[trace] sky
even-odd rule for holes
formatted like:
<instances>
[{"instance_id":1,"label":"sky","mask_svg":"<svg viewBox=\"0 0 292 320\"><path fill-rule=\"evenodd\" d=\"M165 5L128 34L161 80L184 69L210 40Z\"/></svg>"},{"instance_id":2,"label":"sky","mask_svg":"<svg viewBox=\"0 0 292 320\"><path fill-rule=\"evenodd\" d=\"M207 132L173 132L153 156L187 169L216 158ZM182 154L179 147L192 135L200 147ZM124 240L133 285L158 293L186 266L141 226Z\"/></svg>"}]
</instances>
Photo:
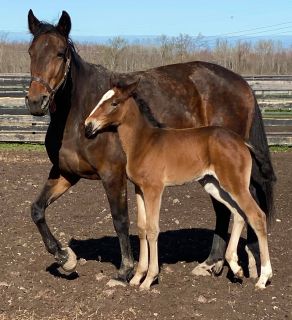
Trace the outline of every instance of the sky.
<instances>
[{"instance_id":1,"label":"sky","mask_svg":"<svg viewBox=\"0 0 292 320\"><path fill-rule=\"evenodd\" d=\"M269 34L276 35L292 35L292 0L280 0L276 1L266 0L187 0L110 0L65 0L61 1L53 0L0 0L1 7L0 32L27 32L27 10L32 9L36 17L40 20L57 23L62 11L66 10L70 15L72 23L71 36L96 36L151 35L161 35L176 36L181 33L195 36L200 33L205 36L216 35L242 35L246 37Z\"/></svg>"}]
</instances>

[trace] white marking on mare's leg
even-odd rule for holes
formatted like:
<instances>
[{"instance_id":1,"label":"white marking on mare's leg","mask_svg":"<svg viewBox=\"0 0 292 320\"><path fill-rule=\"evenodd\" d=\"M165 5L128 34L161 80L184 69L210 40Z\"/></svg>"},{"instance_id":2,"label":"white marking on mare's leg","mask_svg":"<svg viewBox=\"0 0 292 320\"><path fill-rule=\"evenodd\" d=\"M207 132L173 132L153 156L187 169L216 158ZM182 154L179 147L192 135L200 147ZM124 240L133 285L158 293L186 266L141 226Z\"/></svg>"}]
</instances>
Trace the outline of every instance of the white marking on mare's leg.
<instances>
[{"instance_id":1,"label":"white marking on mare's leg","mask_svg":"<svg viewBox=\"0 0 292 320\"><path fill-rule=\"evenodd\" d=\"M77 259L76 255L73 250L69 247L65 247L67 248L62 248L62 250L66 251L68 255L68 260L64 263L66 264L62 265L63 270L67 272L71 272L75 271L75 270L77 263Z\"/></svg>"},{"instance_id":2,"label":"white marking on mare's leg","mask_svg":"<svg viewBox=\"0 0 292 320\"><path fill-rule=\"evenodd\" d=\"M205 261L199 264L192 270L192 274L196 276L210 276L214 273L215 274L219 274L221 271L224 264L224 260L218 260L217 262L212 264L208 265Z\"/></svg>"}]
</instances>

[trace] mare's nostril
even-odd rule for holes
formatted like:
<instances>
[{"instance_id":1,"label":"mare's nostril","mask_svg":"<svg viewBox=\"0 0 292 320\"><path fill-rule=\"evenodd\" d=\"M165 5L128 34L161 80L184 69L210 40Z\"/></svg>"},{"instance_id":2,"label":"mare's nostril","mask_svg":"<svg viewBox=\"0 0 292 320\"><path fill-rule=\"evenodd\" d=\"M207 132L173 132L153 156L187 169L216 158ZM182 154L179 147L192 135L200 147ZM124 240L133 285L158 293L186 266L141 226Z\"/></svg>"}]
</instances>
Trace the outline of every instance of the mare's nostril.
<instances>
[{"instance_id":1,"label":"mare's nostril","mask_svg":"<svg viewBox=\"0 0 292 320\"><path fill-rule=\"evenodd\" d=\"M85 125L85 136L86 138L90 138L92 134L93 128L93 126L91 122Z\"/></svg>"},{"instance_id":2,"label":"mare's nostril","mask_svg":"<svg viewBox=\"0 0 292 320\"><path fill-rule=\"evenodd\" d=\"M27 95L25 97L25 103L26 107L29 107L29 99Z\"/></svg>"}]
</instances>

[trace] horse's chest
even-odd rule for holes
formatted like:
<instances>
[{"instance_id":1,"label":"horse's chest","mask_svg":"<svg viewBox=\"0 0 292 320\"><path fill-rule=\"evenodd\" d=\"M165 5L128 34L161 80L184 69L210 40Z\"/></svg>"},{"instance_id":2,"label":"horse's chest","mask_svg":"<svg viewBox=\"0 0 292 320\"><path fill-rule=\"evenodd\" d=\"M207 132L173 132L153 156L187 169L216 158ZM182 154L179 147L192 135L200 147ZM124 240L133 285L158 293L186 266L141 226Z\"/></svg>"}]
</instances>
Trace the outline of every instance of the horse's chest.
<instances>
[{"instance_id":1,"label":"horse's chest","mask_svg":"<svg viewBox=\"0 0 292 320\"><path fill-rule=\"evenodd\" d=\"M59 166L61 170L66 172L73 173L77 173L79 170L80 165L79 164L79 158L78 154L74 150L67 148L62 147L60 150L59 155Z\"/></svg>"}]
</instances>

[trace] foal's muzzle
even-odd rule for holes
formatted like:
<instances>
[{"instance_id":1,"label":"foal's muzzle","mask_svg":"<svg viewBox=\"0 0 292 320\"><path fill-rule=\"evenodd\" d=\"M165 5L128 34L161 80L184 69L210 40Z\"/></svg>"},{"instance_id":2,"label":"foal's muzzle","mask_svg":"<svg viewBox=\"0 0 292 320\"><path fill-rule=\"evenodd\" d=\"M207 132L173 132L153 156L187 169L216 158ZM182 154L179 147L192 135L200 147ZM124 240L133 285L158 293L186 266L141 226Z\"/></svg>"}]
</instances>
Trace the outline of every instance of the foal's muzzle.
<instances>
[{"instance_id":1,"label":"foal's muzzle","mask_svg":"<svg viewBox=\"0 0 292 320\"><path fill-rule=\"evenodd\" d=\"M93 136L96 130L94 130L93 125L90 121L89 123L85 125L85 134L86 138L89 138Z\"/></svg>"},{"instance_id":2,"label":"foal's muzzle","mask_svg":"<svg viewBox=\"0 0 292 320\"><path fill-rule=\"evenodd\" d=\"M46 114L48 110L50 102L50 98L49 95L39 95L35 97L30 97L28 94L25 98L25 103L30 113L31 114L35 116L42 116Z\"/></svg>"}]
</instances>

